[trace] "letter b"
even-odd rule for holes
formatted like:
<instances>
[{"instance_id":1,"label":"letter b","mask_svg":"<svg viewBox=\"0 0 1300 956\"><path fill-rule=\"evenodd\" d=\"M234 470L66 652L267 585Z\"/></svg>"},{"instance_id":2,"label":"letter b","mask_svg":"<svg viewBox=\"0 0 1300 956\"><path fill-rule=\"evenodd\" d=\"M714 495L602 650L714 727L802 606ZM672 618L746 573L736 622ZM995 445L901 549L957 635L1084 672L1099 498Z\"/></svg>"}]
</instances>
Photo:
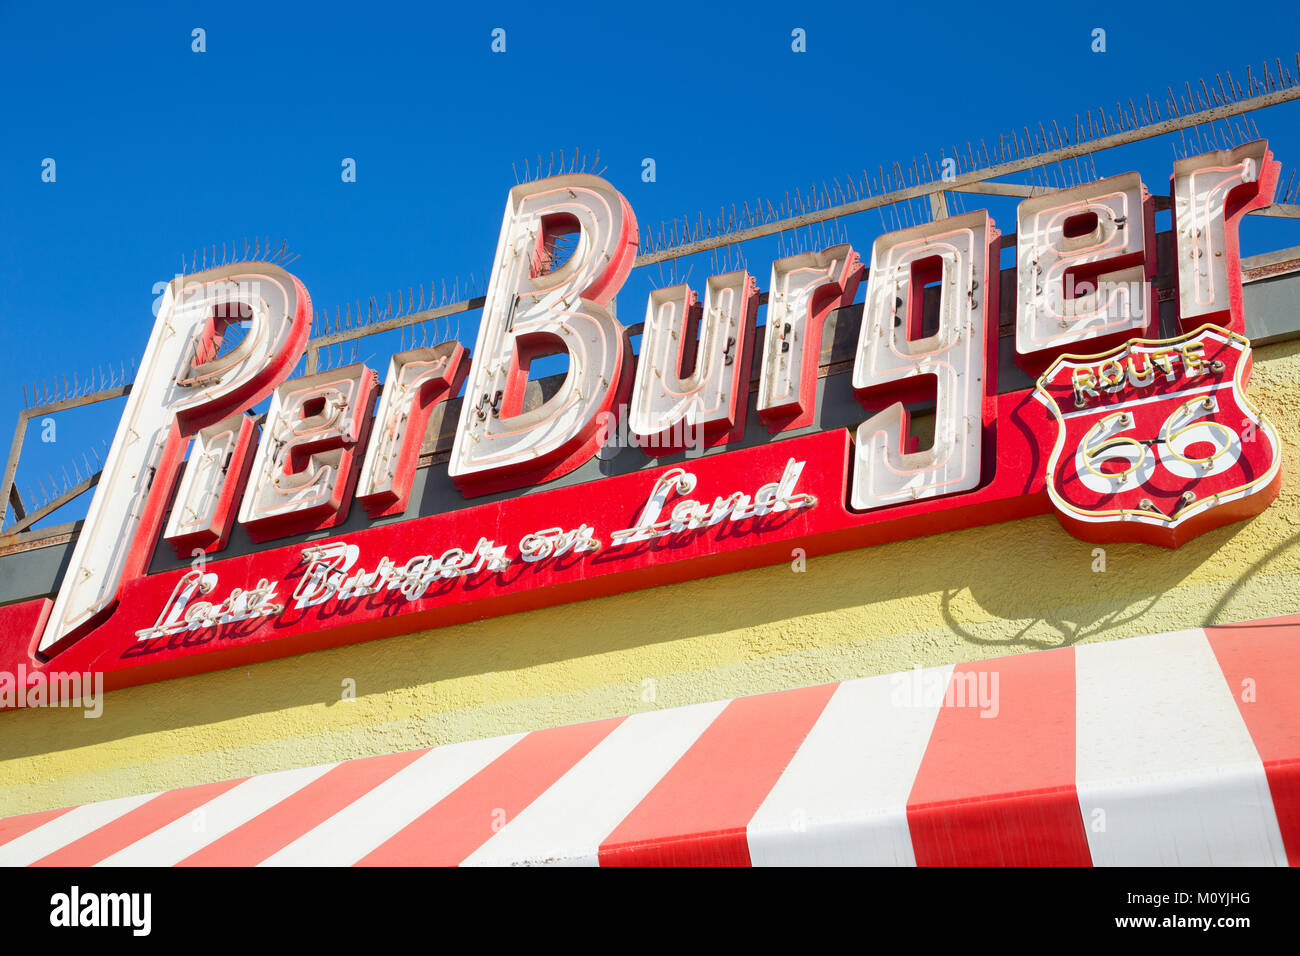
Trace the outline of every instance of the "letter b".
<instances>
[{"instance_id":1,"label":"letter b","mask_svg":"<svg viewBox=\"0 0 1300 956\"><path fill-rule=\"evenodd\" d=\"M623 326L604 308L627 278L637 251L637 224L630 205L607 181L591 175L573 174L523 184L510 191L449 468L451 478L465 495L474 496L557 478L577 468L595 454L601 443L600 417L627 396L632 351ZM532 408L524 408L529 368L532 360L559 352L569 355L569 372L556 394ZM576 249L566 262L553 268L556 236L577 233Z\"/></svg>"}]
</instances>

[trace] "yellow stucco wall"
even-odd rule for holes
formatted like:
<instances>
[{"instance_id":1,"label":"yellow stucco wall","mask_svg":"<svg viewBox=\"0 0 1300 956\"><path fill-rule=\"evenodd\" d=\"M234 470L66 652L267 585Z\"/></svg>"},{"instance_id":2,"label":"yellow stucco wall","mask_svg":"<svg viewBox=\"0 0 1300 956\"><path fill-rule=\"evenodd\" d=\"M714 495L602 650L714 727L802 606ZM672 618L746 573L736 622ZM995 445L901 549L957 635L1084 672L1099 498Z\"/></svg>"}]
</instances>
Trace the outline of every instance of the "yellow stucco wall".
<instances>
[{"instance_id":1,"label":"yellow stucco wall","mask_svg":"<svg viewBox=\"0 0 1300 956\"><path fill-rule=\"evenodd\" d=\"M85 719L79 710L22 710L0 714L0 816L301 766L898 670L1300 611L1300 441L1300 342L1258 348L1251 395L1284 438L1284 485L1278 501L1259 518L1203 535L1176 552L1140 545L1109 546L1103 574L1092 571L1094 545L1074 540L1049 516L811 559L801 574L784 565L517 615L110 693L100 719ZM344 680L355 680L356 700L341 700Z\"/></svg>"}]
</instances>

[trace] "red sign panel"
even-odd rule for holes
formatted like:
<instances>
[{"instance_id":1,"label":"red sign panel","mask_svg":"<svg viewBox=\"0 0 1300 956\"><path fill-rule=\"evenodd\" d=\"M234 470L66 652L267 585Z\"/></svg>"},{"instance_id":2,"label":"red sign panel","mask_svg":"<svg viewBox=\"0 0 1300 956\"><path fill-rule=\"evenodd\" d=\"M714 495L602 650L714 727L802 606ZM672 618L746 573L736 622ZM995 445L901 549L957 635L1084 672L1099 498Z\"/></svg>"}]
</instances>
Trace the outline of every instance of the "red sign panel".
<instances>
[{"instance_id":1,"label":"red sign panel","mask_svg":"<svg viewBox=\"0 0 1300 956\"><path fill-rule=\"evenodd\" d=\"M1175 547L1197 533L1262 511L1280 483L1277 434L1244 397L1251 362L1241 314L1240 271L1215 251L1235 248L1239 210L1271 201L1278 167L1262 141L1176 164L1173 183L1180 316L1213 315L1216 322L1175 340L1117 339L1154 325L1149 197L1136 173L1031 200L1018 235L1016 356L1045 372L1034 389L997 395L997 229L987 212L972 213L878 237L868 274L849 244L773 262L762 356L752 355L758 295L745 271L709 279L701 309L689 286L662 290L649 301L642 354L634 361L626 330L604 308L626 277L636 250L636 217L620 193L600 178L576 174L518 186L510 192L474 355L455 342L394 355L382 386L363 363L286 382L311 326L311 302L301 282L277 266L247 262L176 280L168 291L58 595L0 608L0 673L103 672L110 688L793 559L1041 513L1054 505L1067 529L1085 540L1137 540ZM448 475L464 498L558 479L592 458L615 425L677 449L692 430L712 436L685 447L715 446L740 429L751 363L760 369L756 408L772 442L626 474L248 554L222 557L234 515L256 541L340 525L355 494L374 515L394 515L409 499L424 422L465 383ZM867 289L851 377L837 378L865 407L857 429L781 438L796 422L817 422L817 355L827 310L850 305L865 276ZM535 407L523 407L529 362L562 347L570 369L559 389ZM144 574L170 503L165 538L195 554L191 568ZM922 451L909 435L907 402L934 398L934 442ZM240 415L269 394L273 400L259 438ZM219 355L223 333L233 321L248 328L238 347ZM552 261L555 237L577 232L573 255ZM938 293L937 323L928 326L922 299Z\"/></svg>"},{"instance_id":2,"label":"red sign panel","mask_svg":"<svg viewBox=\"0 0 1300 956\"><path fill-rule=\"evenodd\" d=\"M1203 532L1257 513L1276 496L1280 481L1279 442L1273 429L1247 400L1244 390L1251 368L1250 344L1240 336L1209 324L1193 334L1163 341L1135 340L1102 356L1059 358L1041 378L1036 394L1056 415L1059 430L1048 468L1050 494L1064 525L1079 538L1095 541L1133 540L1174 547Z\"/></svg>"}]
</instances>

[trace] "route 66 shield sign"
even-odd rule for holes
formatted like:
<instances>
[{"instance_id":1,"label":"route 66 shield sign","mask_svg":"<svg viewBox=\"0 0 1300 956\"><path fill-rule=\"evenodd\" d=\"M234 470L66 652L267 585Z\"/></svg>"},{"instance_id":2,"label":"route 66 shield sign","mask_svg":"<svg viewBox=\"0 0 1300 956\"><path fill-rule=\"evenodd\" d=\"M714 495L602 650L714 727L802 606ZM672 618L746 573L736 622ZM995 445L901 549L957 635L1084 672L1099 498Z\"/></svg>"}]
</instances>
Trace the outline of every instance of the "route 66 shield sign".
<instances>
[{"instance_id":1,"label":"route 66 shield sign","mask_svg":"<svg viewBox=\"0 0 1300 956\"><path fill-rule=\"evenodd\" d=\"M1244 392L1252 366L1249 340L1212 324L1189 334L1168 340L1135 339L1109 352L1089 357L1068 355L1058 358L1037 381L1034 396L1054 414L1059 429L1047 468L1047 490L1062 523L1076 537L1095 542L1138 541L1174 548L1210 529L1258 514L1275 498L1280 482L1280 446L1275 430L1250 403Z\"/></svg>"}]
</instances>

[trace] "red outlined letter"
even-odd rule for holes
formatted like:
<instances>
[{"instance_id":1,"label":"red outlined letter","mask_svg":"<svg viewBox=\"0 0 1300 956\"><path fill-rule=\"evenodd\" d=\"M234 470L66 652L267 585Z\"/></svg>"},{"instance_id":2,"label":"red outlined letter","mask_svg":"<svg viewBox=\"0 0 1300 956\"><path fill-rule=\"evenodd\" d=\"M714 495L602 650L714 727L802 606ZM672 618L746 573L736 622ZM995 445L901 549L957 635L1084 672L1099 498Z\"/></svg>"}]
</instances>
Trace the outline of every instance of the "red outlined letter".
<instances>
[{"instance_id":1,"label":"red outlined letter","mask_svg":"<svg viewBox=\"0 0 1300 956\"><path fill-rule=\"evenodd\" d=\"M1206 323L1214 323L1239 334L1245 334L1238 226L1248 211L1272 204L1281 166L1273 160L1266 141L1258 140L1232 150L1216 151L1175 161L1171 187L1178 267L1176 271L1181 329L1187 333Z\"/></svg>"},{"instance_id":2,"label":"red outlined letter","mask_svg":"<svg viewBox=\"0 0 1300 956\"><path fill-rule=\"evenodd\" d=\"M281 385L274 393L238 517L255 541L336 526L347 517L358 464L370 424L370 413L377 385L377 374L361 363L296 379Z\"/></svg>"},{"instance_id":3,"label":"red outlined letter","mask_svg":"<svg viewBox=\"0 0 1300 956\"><path fill-rule=\"evenodd\" d=\"M473 496L559 478L593 457L601 443L605 414L629 388L630 345L624 327L604 308L625 281L637 252L636 220L627 200L604 179L577 173L520 185L510 191L449 468L450 476L464 495ZM534 409L523 409L529 366L534 359L559 352L568 352L570 370L558 392ZM551 270L555 236L577 234L576 248L568 261Z\"/></svg>"},{"instance_id":4,"label":"red outlined letter","mask_svg":"<svg viewBox=\"0 0 1300 956\"><path fill-rule=\"evenodd\" d=\"M173 280L167 290L93 498L37 650L51 656L75 641L112 612L122 583L143 573L154 545L166 504L191 436L200 429L257 404L289 374L304 349L311 325L311 301L300 281L279 267L265 263L240 263ZM218 355L228 325L248 323L246 337L227 354Z\"/></svg>"}]
</instances>

